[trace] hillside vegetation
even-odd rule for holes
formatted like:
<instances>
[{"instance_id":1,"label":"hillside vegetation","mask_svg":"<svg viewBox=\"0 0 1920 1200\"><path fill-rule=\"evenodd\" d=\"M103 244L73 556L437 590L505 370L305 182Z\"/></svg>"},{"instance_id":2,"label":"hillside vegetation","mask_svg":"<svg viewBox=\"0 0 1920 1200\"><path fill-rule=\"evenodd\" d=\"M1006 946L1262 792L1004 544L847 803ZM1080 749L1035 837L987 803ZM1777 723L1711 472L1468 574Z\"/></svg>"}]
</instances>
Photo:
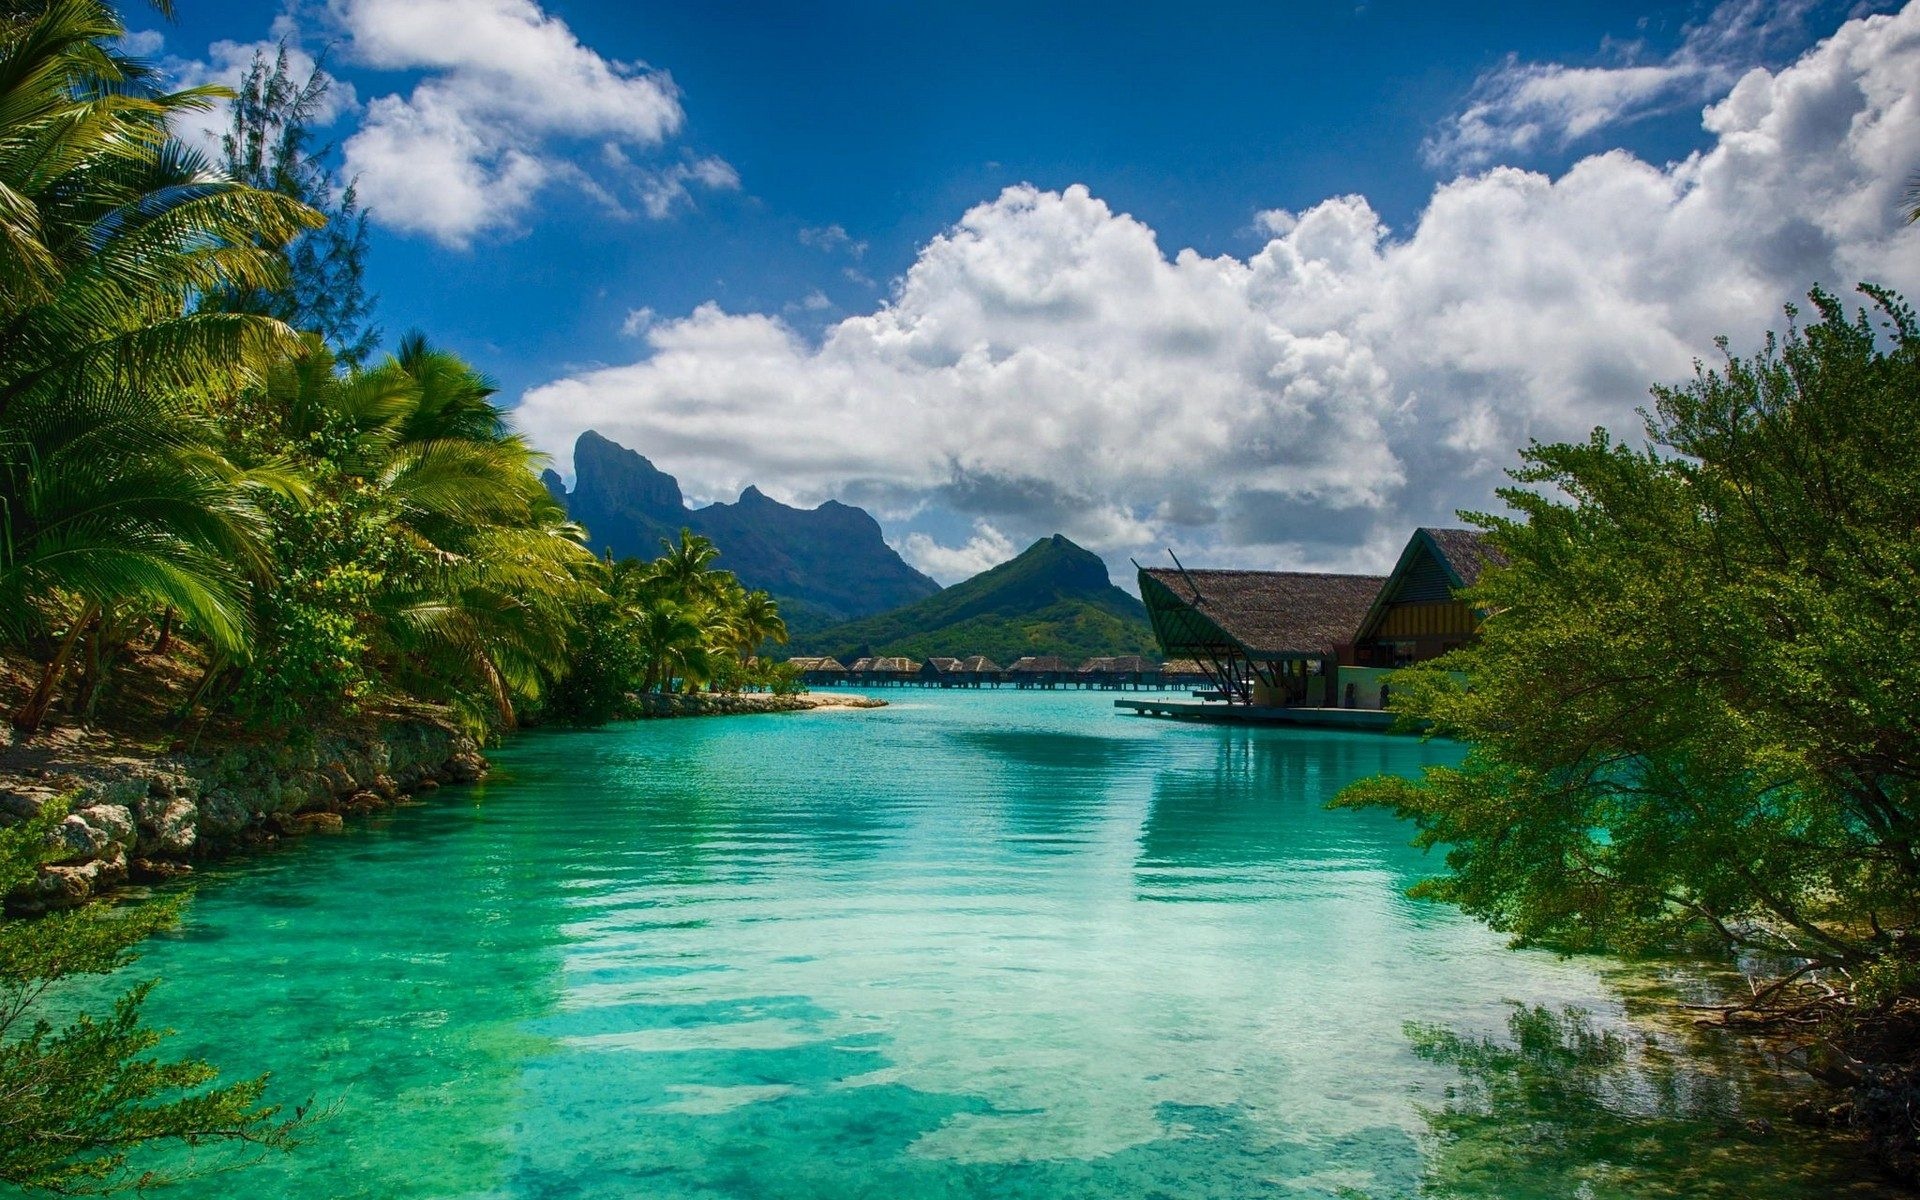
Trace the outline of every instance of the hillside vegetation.
<instances>
[{"instance_id":1,"label":"hillside vegetation","mask_svg":"<svg viewBox=\"0 0 1920 1200\"><path fill-rule=\"evenodd\" d=\"M1059 534L1039 540L1017 557L928 598L879 615L845 623L796 638L792 649L795 654L830 654L840 658L870 654L911 656L984 654L1005 665L1025 654L1055 654L1077 661L1091 656L1158 653L1142 602L1112 584L1103 560Z\"/></svg>"}]
</instances>

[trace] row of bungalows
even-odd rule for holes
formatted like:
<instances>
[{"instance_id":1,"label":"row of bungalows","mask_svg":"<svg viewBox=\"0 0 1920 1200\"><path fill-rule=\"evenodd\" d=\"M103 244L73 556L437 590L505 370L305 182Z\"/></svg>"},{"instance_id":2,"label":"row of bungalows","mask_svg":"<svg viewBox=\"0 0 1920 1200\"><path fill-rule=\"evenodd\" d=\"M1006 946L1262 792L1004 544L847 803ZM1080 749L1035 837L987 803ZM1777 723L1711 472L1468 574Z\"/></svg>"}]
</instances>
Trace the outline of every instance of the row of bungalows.
<instances>
[{"instance_id":1,"label":"row of bungalows","mask_svg":"<svg viewBox=\"0 0 1920 1200\"><path fill-rule=\"evenodd\" d=\"M1059 656L1024 656L1005 668L984 655L961 658L932 656L921 662L899 657L861 657L849 666L832 657L796 657L788 661L806 685L899 686L909 684L949 688L990 687L1128 689L1201 686L1210 679L1200 663L1188 659L1158 664L1142 656L1095 657L1077 666Z\"/></svg>"},{"instance_id":2,"label":"row of bungalows","mask_svg":"<svg viewBox=\"0 0 1920 1200\"><path fill-rule=\"evenodd\" d=\"M1499 557L1482 534L1468 529L1416 529L1389 576L1152 567L1140 569L1139 584L1156 635L1166 655L1195 659L1206 675L1208 697L1251 707L1385 708L1391 692L1387 677L1393 669L1434 658L1473 639L1484 616L1460 598Z\"/></svg>"}]
</instances>

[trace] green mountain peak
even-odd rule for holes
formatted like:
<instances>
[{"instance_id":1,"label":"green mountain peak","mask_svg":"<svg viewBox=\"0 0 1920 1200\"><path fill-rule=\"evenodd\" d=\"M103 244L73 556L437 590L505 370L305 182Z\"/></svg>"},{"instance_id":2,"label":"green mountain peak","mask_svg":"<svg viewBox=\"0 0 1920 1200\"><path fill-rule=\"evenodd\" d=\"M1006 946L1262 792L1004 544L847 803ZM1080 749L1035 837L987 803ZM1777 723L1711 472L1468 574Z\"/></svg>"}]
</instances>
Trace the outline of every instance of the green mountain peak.
<instances>
[{"instance_id":1,"label":"green mountain peak","mask_svg":"<svg viewBox=\"0 0 1920 1200\"><path fill-rule=\"evenodd\" d=\"M1105 561L1061 534L1037 540L1018 556L929 597L887 612L796 637L789 650L792 654L950 656L984 654L1005 664L1025 654L1056 654L1076 660L1099 655L1152 654L1157 650L1140 601L1112 584Z\"/></svg>"}]
</instances>

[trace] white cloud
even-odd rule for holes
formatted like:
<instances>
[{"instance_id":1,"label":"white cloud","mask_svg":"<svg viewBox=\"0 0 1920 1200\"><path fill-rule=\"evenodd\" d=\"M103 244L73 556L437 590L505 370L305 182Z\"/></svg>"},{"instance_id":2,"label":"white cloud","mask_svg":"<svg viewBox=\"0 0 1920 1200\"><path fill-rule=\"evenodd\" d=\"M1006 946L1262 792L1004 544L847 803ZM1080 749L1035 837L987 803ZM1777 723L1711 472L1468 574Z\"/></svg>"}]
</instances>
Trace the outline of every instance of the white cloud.
<instances>
[{"instance_id":1,"label":"white cloud","mask_svg":"<svg viewBox=\"0 0 1920 1200\"><path fill-rule=\"evenodd\" d=\"M165 36L160 30L131 30L119 39L119 49L127 55L146 58L158 55L165 46Z\"/></svg>"},{"instance_id":2,"label":"white cloud","mask_svg":"<svg viewBox=\"0 0 1920 1200\"><path fill-rule=\"evenodd\" d=\"M1423 148L1430 163L1458 167L1477 166L1542 149L1562 149L1610 125L1693 104L1725 92L1746 70L1776 61L1783 46L1805 45L1807 17L1822 7L1820 0L1722 0L1702 23L1686 28L1680 46L1668 55L1646 62L1640 43L1603 46L1611 65L1583 66L1523 61L1513 56L1478 80L1463 110L1449 118Z\"/></svg>"},{"instance_id":3,"label":"white cloud","mask_svg":"<svg viewBox=\"0 0 1920 1200\"><path fill-rule=\"evenodd\" d=\"M566 24L529 0L330 0L329 15L348 39L352 57L371 68L427 72L410 94L382 96L369 104L360 130L344 144L348 173L359 178L360 195L376 221L462 247L481 234L515 230L541 188L566 179L617 208L617 198L565 158L554 142L565 139L600 139L616 166L629 167L627 183L647 215L661 217L690 196L689 186L730 189L740 186L734 169L717 158L691 159L662 168L632 167L622 148L652 149L680 132L684 119L677 88L665 72L607 59L582 43Z\"/></svg>"},{"instance_id":4,"label":"white cloud","mask_svg":"<svg viewBox=\"0 0 1920 1200\"><path fill-rule=\"evenodd\" d=\"M628 311L621 325L621 333L628 337L638 337L645 333L656 322L657 314L650 306L643 306Z\"/></svg>"},{"instance_id":5,"label":"white cloud","mask_svg":"<svg viewBox=\"0 0 1920 1200\"><path fill-rule=\"evenodd\" d=\"M987 521L975 520L972 535L962 546L952 547L941 544L924 532L909 533L900 549L903 557L913 566L947 585L969 578L1013 558L1019 549L1012 540Z\"/></svg>"},{"instance_id":6,"label":"white cloud","mask_svg":"<svg viewBox=\"0 0 1920 1200\"><path fill-rule=\"evenodd\" d=\"M844 253L857 260L862 257L868 248L867 241L854 239L843 226L835 223L820 227L806 227L799 230L798 239L802 244L828 253Z\"/></svg>"},{"instance_id":7,"label":"white cloud","mask_svg":"<svg viewBox=\"0 0 1920 1200\"><path fill-rule=\"evenodd\" d=\"M884 305L831 325L816 345L774 316L703 307L646 331L647 358L534 388L515 415L541 447L563 455L587 426L647 453L697 495L731 494L752 481L808 503L836 495L872 505L899 530L928 502L981 521L1014 544L1057 530L1118 560L1173 545L1202 563L1347 567L1388 563L1413 523L1448 522L1455 507L1481 507L1526 439L1579 437L1598 423L1632 435L1649 383L1684 378L1720 332L1748 345L1815 281L1840 288L1868 278L1920 293L1920 230L1897 223L1899 188L1920 158L1920 0L1896 16L1854 20L1784 70L1750 72L1705 114L1711 149L1661 167L1619 151L1587 157L1558 179L1507 167L1446 182L1405 237L1392 237L1362 197L1339 197L1267 224L1273 238L1247 259L1164 253L1151 229L1076 186L1059 193L1014 186L926 245ZM911 554L967 552L907 538Z\"/></svg>"}]
</instances>

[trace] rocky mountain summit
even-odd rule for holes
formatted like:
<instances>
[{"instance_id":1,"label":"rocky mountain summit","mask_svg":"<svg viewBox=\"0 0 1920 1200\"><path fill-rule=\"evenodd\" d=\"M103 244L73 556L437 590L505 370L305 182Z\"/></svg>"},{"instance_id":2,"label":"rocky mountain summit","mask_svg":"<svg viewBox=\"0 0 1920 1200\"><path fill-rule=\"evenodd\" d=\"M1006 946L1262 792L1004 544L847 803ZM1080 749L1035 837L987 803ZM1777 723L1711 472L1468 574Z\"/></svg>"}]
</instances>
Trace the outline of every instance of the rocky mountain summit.
<instances>
[{"instance_id":1,"label":"rocky mountain summit","mask_svg":"<svg viewBox=\"0 0 1920 1200\"><path fill-rule=\"evenodd\" d=\"M831 500L807 510L774 501L755 487L748 487L736 502L689 508L676 479L640 454L590 430L581 434L574 447L575 486L569 492L552 470L543 477L549 489L588 530L593 548L620 556L656 557L662 538L673 539L684 526L711 539L721 552L716 566L733 571L747 587L765 589L778 600L791 629L816 628L900 607L940 592L940 584L909 566L885 541L879 523L863 509Z\"/></svg>"}]
</instances>

